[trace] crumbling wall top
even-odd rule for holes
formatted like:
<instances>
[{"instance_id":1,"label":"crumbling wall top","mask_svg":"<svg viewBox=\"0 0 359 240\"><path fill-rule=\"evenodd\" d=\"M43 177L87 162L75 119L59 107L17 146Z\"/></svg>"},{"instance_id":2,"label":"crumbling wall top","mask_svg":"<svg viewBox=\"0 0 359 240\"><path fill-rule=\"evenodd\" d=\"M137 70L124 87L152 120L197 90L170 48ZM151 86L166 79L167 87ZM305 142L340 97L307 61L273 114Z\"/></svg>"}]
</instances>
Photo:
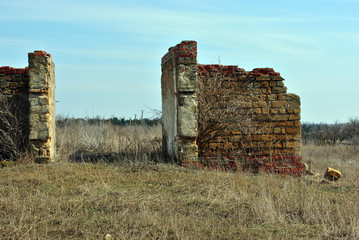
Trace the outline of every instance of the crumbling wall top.
<instances>
[{"instance_id":1,"label":"crumbling wall top","mask_svg":"<svg viewBox=\"0 0 359 240\"><path fill-rule=\"evenodd\" d=\"M39 50L37 50L35 51L27 54L30 56L34 55L35 56L46 56L51 57L51 54L49 54L45 51Z\"/></svg>"},{"instance_id":2,"label":"crumbling wall top","mask_svg":"<svg viewBox=\"0 0 359 240\"><path fill-rule=\"evenodd\" d=\"M211 76L213 72L214 73L221 71L221 76L226 76L243 75L247 75L256 77L261 76L280 76L280 72L275 72L273 68L255 68L251 71L246 71L242 68L239 68L238 65L230 65L210 64L206 65L200 64L198 64L198 72L201 74L207 76Z\"/></svg>"},{"instance_id":3,"label":"crumbling wall top","mask_svg":"<svg viewBox=\"0 0 359 240\"><path fill-rule=\"evenodd\" d=\"M13 75L18 74L25 75L29 73L29 69L28 67L22 68L15 68L8 66L3 66L1 67L0 68L0 74L9 75Z\"/></svg>"},{"instance_id":4,"label":"crumbling wall top","mask_svg":"<svg viewBox=\"0 0 359 240\"><path fill-rule=\"evenodd\" d=\"M180 58L178 59L181 63L181 61L189 61L189 60L195 63L197 62L197 42L195 41L182 41L181 43L176 45L176 46L169 48L167 53L162 57L162 64L173 58L174 56L178 56Z\"/></svg>"}]
</instances>

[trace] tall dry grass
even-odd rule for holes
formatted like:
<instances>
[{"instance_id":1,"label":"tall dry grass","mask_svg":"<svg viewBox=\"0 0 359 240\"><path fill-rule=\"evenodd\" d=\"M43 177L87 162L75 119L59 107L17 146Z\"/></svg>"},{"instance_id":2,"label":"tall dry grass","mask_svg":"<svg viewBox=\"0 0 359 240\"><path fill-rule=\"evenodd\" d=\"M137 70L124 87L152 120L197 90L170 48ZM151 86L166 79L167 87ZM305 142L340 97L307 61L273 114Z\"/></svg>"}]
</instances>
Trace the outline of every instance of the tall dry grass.
<instances>
[{"instance_id":1,"label":"tall dry grass","mask_svg":"<svg viewBox=\"0 0 359 240\"><path fill-rule=\"evenodd\" d=\"M99 161L112 162L152 162L161 160L161 143L160 139L162 135L161 130L161 125L156 125L151 127L144 125L120 126L116 126L109 123L104 123L91 125L84 121L77 122L74 120L69 120L60 126L57 126L57 161L71 161L82 162L86 161L95 162Z\"/></svg>"},{"instance_id":2,"label":"tall dry grass","mask_svg":"<svg viewBox=\"0 0 359 240\"><path fill-rule=\"evenodd\" d=\"M303 161L307 162L310 166L314 172L323 174L328 167L330 167L338 170L342 173L342 177L341 181L336 185L347 184L359 187L359 146L340 145L328 146L318 146L311 144L303 146L302 151Z\"/></svg>"},{"instance_id":3,"label":"tall dry grass","mask_svg":"<svg viewBox=\"0 0 359 240\"><path fill-rule=\"evenodd\" d=\"M343 177L337 182L323 184L313 177L293 177L262 173L255 175L249 173L183 169L174 165L160 163L154 168L150 167L138 168L134 172L131 165L121 164L124 160L133 161L133 156L145 149L152 149L152 139L160 134L160 128L119 128L108 125L83 127L70 124L67 128L58 128L58 147L61 158L56 164L40 165L32 164L0 169L0 239L102 239L107 232L117 239L359 239L359 209L358 148L351 146L326 147L303 146L303 156L305 160L311 159L312 170L323 174L328 166L336 168L343 172ZM110 152L117 154L118 159L112 163L105 161L98 163L72 163L75 152L106 158ZM150 154L138 155L147 158ZM145 165L153 164L146 160Z\"/></svg>"}]
</instances>

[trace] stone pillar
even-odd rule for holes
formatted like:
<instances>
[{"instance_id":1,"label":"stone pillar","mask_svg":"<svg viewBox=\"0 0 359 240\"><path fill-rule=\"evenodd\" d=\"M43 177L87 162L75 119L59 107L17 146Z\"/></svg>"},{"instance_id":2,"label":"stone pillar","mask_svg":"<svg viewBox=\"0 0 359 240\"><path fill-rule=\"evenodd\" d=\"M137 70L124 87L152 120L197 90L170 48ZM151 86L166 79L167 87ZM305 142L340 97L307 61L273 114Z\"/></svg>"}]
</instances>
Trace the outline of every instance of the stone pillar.
<instances>
[{"instance_id":1,"label":"stone pillar","mask_svg":"<svg viewBox=\"0 0 359 240\"><path fill-rule=\"evenodd\" d=\"M162 95L162 113L163 135L163 149L164 155L168 160L177 162L183 165L198 164L198 148L196 142L198 131L198 112L196 92L197 86L197 43L194 41L182 41L181 43L169 49L168 53L162 58L162 75L161 79Z\"/></svg>"},{"instance_id":2,"label":"stone pillar","mask_svg":"<svg viewBox=\"0 0 359 240\"><path fill-rule=\"evenodd\" d=\"M29 83L29 93L30 113L29 118L30 132L29 136L30 144L30 150L34 157L36 162L43 163L50 162L55 160L56 143L55 130L55 67L50 54L48 54L44 51L36 51L33 53L29 53L29 74L30 78Z\"/></svg>"}]
</instances>

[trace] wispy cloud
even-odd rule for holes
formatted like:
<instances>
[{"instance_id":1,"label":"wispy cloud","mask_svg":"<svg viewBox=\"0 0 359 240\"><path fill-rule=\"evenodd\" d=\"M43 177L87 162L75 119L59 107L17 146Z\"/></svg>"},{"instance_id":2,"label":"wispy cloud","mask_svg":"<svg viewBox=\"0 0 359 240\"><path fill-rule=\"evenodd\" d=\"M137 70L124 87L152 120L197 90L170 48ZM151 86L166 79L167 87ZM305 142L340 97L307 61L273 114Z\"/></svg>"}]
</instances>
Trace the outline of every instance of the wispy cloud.
<instances>
[{"instance_id":1,"label":"wispy cloud","mask_svg":"<svg viewBox=\"0 0 359 240\"><path fill-rule=\"evenodd\" d=\"M153 54L150 49L134 48L129 46L123 49L88 49L90 48L74 49L69 48L63 49L57 49L56 52L64 55L68 55L77 56L83 58L93 57L96 58L106 59L110 61L115 59L120 60L120 59L128 61L133 60L140 61L153 60Z\"/></svg>"},{"instance_id":2,"label":"wispy cloud","mask_svg":"<svg viewBox=\"0 0 359 240\"><path fill-rule=\"evenodd\" d=\"M106 4L106 2L90 2L58 1L49 1L39 0L27 1L9 1L0 4L4 8L13 8L13 10L21 11L21 14L15 14L11 11L2 12L0 19L5 20L10 20L59 21L65 22L84 21L95 22L118 21L124 20L129 21L140 22L145 25L149 23L156 23L169 24L174 22L193 23L224 22L266 22L291 21L295 22L325 20L323 17L301 17L287 16L285 17L271 16L252 17L249 12L247 15L239 14L222 14L220 11L216 12L200 11L199 9L182 11L158 7L140 6L132 6L121 4ZM338 18L330 17L326 20L338 20L342 21L347 19L342 17ZM146 20L150 22L142 22Z\"/></svg>"}]
</instances>

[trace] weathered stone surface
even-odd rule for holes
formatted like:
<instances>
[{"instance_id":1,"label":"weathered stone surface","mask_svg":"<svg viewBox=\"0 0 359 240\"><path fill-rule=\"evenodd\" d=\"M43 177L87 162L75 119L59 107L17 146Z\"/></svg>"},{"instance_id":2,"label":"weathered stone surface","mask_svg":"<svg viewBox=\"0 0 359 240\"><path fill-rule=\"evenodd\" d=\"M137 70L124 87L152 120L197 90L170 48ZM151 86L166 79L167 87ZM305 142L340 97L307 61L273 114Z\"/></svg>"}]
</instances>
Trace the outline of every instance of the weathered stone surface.
<instances>
[{"instance_id":1,"label":"weathered stone surface","mask_svg":"<svg viewBox=\"0 0 359 240\"><path fill-rule=\"evenodd\" d=\"M178 88L178 92L195 92L195 91L197 87L197 80L196 82L197 76L197 65L195 64L189 64L187 65L181 64L177 66L177 74L178 72L177 78Z\"/></svg>"},{"instance_id":2,"label":"weathered stone surface","mask_svg":"<svg viewBox=\"0 0 359 240\"><path fill-rule=\"evenodd\" d=\"M178 135L182 137L189 138L196 138L198 129L197 128L197 120L198 116L197 109L197 100L196 96L192 95L188 96L189 95L184 95L178 98Z\"/></svg>"},{"instance_id":3,"label":"weathered stone surface","mask_svg":"<svg viewBox=\"0 0 359 240\"><path fill-rule=\"evenodd\" d=\"M253 102L253 107L267 107L267 103L263 101L259 101L261 102Z\"/></svg>"},{"instance_id":4,"label":"weathered stone surface","mask_svg":"<svg viewBox=\"0 0 359 240\"><path fill-rule=\"evenodd\" d=\"M300 115L296 114L290 114L289 116L289 120L300 120Z\"/></svg>"},{"instance_id":5,"label":"weathered stone surface","mask_svg":"<svg viewBox=\"0 0 359 240\"><path fill-rule=\"evenodd\" d=\"M29 86L30 98L29 96L30 106L30 136L32 141L37 141L37 145L47 150L41 153L41 157L36 150L34 153L37 158L44 158L44 161L54 161L55 155L55 80L55 74L54 69L55 67L53 62L51 56L43 52L36 52L34 53L29 53L29 73L30 77Z\"/></svg>"},{"instance_id":6,"label":"weathered stone surface","mask_svg":"<svg viewBox=\"0 0 359 240\"><path fill-rule=\"evenodd\" d=\"M47 114L49 111L50 106L48 105L31 105L30 104L32 113L37 114Z\"/></svg>"},{"instance_id":7,"label":"weathered stone surface","mask_svg":"<svg viewBox=\"0 0 359 240\"><path fill-rule=\"evenodd\" d=\"M300 105L300 101L298 100L292 100L288 101L288 103L289 107L299 107Z\"/></svg>"},{"instance_id":8,"label":"weathered stone surface","mask_svg":"<svg viewBox=\"0 0 359 240\"><path fill-rule=\"evenodd\" d=\"M288 120L288 115L285 115L280 114L276 115L274 115L270 118L274 121L284 121Z\"/></svg>"},{"instance_id":9,"label":"weathered stone surface","mask_svg":"<svg viewBox=\"0 0 359 240\"><path fill-rule=\"evenodd\" d=\"M272 101L271 103L271 107L274 108L286 107L287 105L287 101Z\"/></svg>"},{"instance_id":10,"label":"weathered stone surface","mask_svg":"<svg viewBox=\"0 0 359 240\"><path fill-rule=\"evenodd\" d=\"M195 144L187 143L183 143L178 146L178 151L179 161L182 163L189 163L198 162L198 146Z\"/></svg>"},{"instance_id":11,"label":"weathered stone surface","mask_svg":"<svg viewBox=\"0 0 359 240\"><path fill-rule=\"evenodd\" d=\"M163 153L164 157L170 161L174 161L178 159L177 148L176 136L177 130L177 106L176 91L176 85L175 78L176 80L175 69L175 60L171 54L172 57L168 57L167 61L163 62L162 67L162 75L161 79L162 93L162 132L163 136L162 139Z\"/></svg>"}]
</instances>

